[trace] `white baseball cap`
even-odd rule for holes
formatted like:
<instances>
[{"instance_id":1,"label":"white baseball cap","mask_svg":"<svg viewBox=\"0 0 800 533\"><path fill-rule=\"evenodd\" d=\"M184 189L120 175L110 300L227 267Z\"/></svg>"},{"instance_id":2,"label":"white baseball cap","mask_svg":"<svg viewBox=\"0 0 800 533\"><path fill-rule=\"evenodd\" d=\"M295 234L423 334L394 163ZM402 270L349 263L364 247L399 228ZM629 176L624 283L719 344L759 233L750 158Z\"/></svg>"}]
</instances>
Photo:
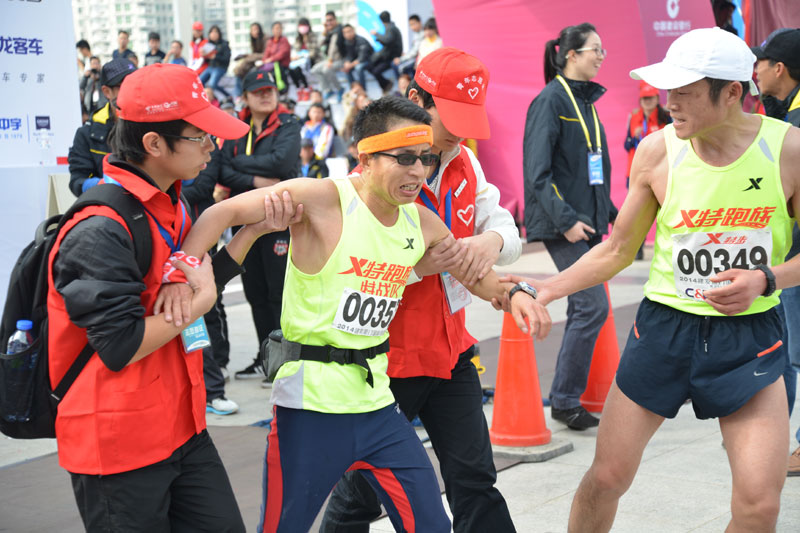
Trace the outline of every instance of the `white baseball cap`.
<instances>
[{"instance_id":1,"label":"white baseball cap","mask_svg":"<svg viewBox=\"0 0 800 533\"><path fill-rule=\"evenodd\" d=\"M734 81L749 81L750 92L753 96L758 94L758 89L752 80L753 66L757 58L743 40L728 31L716 27L692 30L678 37L670 46L663 61L630 71L631 78L645 81L656 88L667 90L685 86L707 77L716 79Z\"/></svg>"}]
</instances>

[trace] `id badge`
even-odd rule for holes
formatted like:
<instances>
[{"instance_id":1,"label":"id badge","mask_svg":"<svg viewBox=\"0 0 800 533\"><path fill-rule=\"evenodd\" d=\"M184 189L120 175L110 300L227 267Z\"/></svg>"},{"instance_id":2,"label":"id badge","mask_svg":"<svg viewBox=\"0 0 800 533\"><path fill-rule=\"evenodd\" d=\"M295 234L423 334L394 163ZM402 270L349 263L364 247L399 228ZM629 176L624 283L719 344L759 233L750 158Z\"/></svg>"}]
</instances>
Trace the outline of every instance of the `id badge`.
<instances>
[{"instance_id":1,"label":"id badge","mask_svg":"<svg viewBox=\"0 0 800 533\"><path fill-rule=\"evenodd\" d=\"M587 153L588 161L589 183L591 185L603 185L604 181L602 153L592 152Z\"/></svg>"},{"instance_id":2,"label":"id badge","mask_svg":"<svg viewBox=\"0 0 800 533\"><path fill-rule=\"evenodd\" d=\"M449 309L451 314L456 313L472 302L471 295L465 286L459 282L456 278L447 272L442 272L440 275L442 280Z\"/></svg>"},{"instance_id":3,"label":"id badge","mask_svg":"<svg viewBox=\"0 0 800 533\"><path fill-rule=\"evenodd\" d=\"M184 349L187 353L211 346L211 343L203 316L200 317L181 332L181 337Z\"/></svg>"}]
</instances>

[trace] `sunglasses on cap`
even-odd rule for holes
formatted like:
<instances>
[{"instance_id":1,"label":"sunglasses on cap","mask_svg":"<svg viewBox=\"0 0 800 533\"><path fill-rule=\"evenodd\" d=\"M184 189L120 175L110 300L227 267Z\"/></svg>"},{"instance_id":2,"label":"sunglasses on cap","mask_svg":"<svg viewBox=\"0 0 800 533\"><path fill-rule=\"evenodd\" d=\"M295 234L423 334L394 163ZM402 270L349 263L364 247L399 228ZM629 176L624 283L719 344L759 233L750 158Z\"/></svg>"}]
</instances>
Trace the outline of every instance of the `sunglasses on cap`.
<instances>
[{"instance_id":1,"label":"sunglasses on cap","mask_svg":"<svg viewBox=\"0 0 800 533\"><path fill-rule=\"evenodd\" d=\"M370 155L381 155L394 158L400 166L411 166L415 164L418 158L423 166L434 166L439 163L439 155L431 153L424 153L419 155L408 153L396 154L392 154L384 152L375 152Z\"/></svg>"}]
</instances>

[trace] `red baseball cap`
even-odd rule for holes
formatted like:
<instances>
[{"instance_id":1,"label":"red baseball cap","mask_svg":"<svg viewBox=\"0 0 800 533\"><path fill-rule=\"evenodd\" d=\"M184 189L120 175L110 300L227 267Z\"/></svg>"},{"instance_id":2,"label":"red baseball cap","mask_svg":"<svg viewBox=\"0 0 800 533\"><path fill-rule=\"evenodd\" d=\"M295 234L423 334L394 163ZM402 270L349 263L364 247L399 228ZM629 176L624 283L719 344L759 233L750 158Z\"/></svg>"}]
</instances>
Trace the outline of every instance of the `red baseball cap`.
<instances>
[{"instance_id":1,"label":"red baseball cap","mask_svg":"<svg viewBox=\"0 0 800 533\"><path fill-rule=\"evenodd\" d=\"M204 28L203 22L197 21L193 23L192 28L193 30L197 30L202 31Z\"/></svg>"},{"instance_id":2,"label":"red baseball cap","mask_svg":"<svg viewBox=\"0 0 800 533\"><path fill-rule=\"evenodd\" d=\"M203 86L194 70L180 65L157 63L134 71L123 80L117 100L117 114L120 119L136 122L165 122L182 119L202 130L222 139L239 139L249 131L248 125L210 104Z\"/></svg>"},{"instance_id":3,"label":"red baseball cap","mask_svg":"<svg viewBox=\"0 0 800 533\"><path fill-rule=\"evenodd\" d=\"M458 49L450 47L443 47L432 52L423 58L416 70L415 80L420 87L432 95L438 112L444 125L450 133L463 138L485 139L491 136L485 106L486 92L489 80L489 71L479 59Z\"/></svg>"},{"instance_id":4,"label":"red baseball cap","mask_svg":"<svg viewBox=\"0 0 800 533\"><path fill-rule=\"evenodd\" d=\"M659 96L659 90L656 88L650 85L641 79L639 87L639 97L642 98L646 97Z\"/></svg>"}]
</instances>

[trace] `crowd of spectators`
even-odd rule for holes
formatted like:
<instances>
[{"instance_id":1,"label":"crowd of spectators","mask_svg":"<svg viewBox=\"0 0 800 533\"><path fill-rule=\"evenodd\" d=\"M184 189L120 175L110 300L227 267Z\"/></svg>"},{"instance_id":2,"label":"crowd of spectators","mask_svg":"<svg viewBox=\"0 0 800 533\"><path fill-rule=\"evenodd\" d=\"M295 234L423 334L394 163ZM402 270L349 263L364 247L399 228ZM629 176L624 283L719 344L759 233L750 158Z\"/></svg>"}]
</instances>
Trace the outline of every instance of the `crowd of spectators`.
<instances>
[{"instance_id":1,"label":"crowd of spectators","mask_svg":"<svg viewBox=\"0 0 800 533\"><path fill-rule=\"evenodd\" d=\"M323 161L330 157L340 158L339 164L331 166L337 175L352 168L355 162L349 152L354 116L371 101L366 88L377 85L383 94L404 94L419 62L425 55L442 46L434 17L424 22L414 13L408 19L408 45L404 51L402 34L388 11L380 13L381 31L360 35L351 24L341 24L333 11L325 14L322 34L314 31L308 18L299 18L296 35L284 35L281 22L272 23L268 34L258 21L250 25L249 52L233 54L221 28L215 24L207 29L201 21L193 23L191 40L186 46L179 40L174 40L163 50L159 33L148 33L148 49L141 51L142 60L129 46L130 32L121 29L118 34L118 47L113 51L112 60L125 60L115 65L135 68L161 63L184 65L197 71L210 103L240 115L246 112L247 105L243 87L244 78L253 71L268 73L275 84L281 104L292 113L298 103L298 118L303 127L302 139L311 139L315 157ZM100 57L92 55L89 42L83 39L77 43L82 115L85 123L98 122L108 115L109 129L113 123L113 109L109 110L101 76L102 64ZM335 123L331 105L339 105ZM324 116L318 118L320 108Z\"/></svg>"}]
</instances>

